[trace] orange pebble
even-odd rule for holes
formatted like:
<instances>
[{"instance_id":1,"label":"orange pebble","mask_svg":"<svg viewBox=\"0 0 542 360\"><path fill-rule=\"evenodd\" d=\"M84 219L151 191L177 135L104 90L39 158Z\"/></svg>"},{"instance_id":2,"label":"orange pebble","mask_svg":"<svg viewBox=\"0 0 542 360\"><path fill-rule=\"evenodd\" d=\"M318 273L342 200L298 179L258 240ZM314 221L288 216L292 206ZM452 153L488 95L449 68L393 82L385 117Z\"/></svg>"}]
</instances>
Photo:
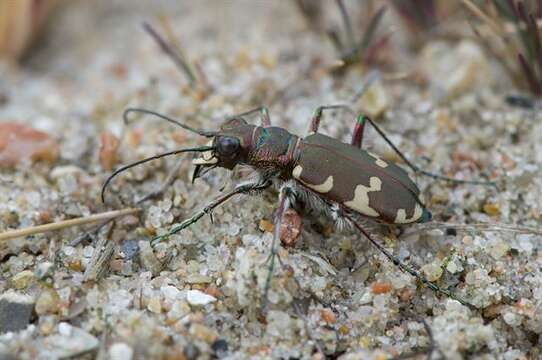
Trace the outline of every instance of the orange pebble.
<instances>
[{"instance_id":1,"label":"orange pebble","mask_svg":"<svg viewBox=\"0 0 542 360\"><path fill-rule=\"evenodd\" d=\"M261 231L268 232L272 232L274 228L274 224L269 221L265 219L261 219L259 223L259 228Z\"/></svg>"},{"instance_id":2,"label":"orange pebble","mask_svg":"<svg viewBox=\"0 0 542 360\"><path fill-rule=\"evenodd\" d=\"M25 160L42 161L53 163L58 159L60 150L57 141L47 134L41 131L35 129L29 126L13 122L0 123L0 167L12 167Z\"/></svg>"},{"instance_id":3,"label":"orange pebble","mask_svg":"<svg viewBox=\"0 0 542 360\"><path fill-rule=\"evenodd\" d=\"M108 171L112 170L118 159L118 148L120 143L117 137L112 134L113 133L105 132L101 134L101 143L99 156L101 165L104 170Z\"/></svg>"},{"instance_id":4,"label":"orange pebble","mask_svg":"<svg viewBox=\"0 0 542 360\"><path fill-rule=\"evenodd\" d=\"M280 237L281 243L285 246L293 246L301 233L302 220L299 214L293 209L289 209L284 212L280 228Z\"/></svg>"},{"instance_id":5,"label":"orange pebble","mask_svg":"<svg viewBox=\"0 0 542 360\"><path fill-rule=\"evenodd\" d=\"M391 283L385 282L374 282L371 286L371 290L374 295L375 293L375 295L388 293L391 289L392 288Z\"/></svg>"},{"instance_id":6,"label":"orange pebble","mask_svg":"<svg viewBox=\"0 0 542 360\"><path fill-rule=\"evenodd\" d=\"M329 309L325 308L320 310L320 316L322 320L328 324L335 324L337 320L336 317L336 315Z\"/></svg>"}]
</instances>

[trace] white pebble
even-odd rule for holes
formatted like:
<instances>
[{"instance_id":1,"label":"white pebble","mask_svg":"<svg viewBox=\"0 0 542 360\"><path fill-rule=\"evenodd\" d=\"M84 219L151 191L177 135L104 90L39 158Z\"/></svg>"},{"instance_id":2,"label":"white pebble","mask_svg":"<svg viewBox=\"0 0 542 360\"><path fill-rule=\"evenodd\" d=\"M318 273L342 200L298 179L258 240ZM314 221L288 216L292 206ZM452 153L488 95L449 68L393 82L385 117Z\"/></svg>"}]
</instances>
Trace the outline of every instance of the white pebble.
<instances>
[{"instance_id":1,"label":"white pebble","mask_svg":"<svg viewBox=\"0 0 542 360\"><path fill-rule=\"evenodd\" d=\"M458 270L458 268L455 262L451 261L446 266L447 271L451 273L452 274L456 273Z\"/></svg>"},{"instance_id":2,"label":"white pebble","mask_svg":"<svg viewBox=\"0 0 542 360\"><path fill-rule=\"evenodd\" d=\"M69 324L65 322L61 322L58 326L58 331L60 335L68 337L71 336L72 332L72 326Z\"/></svg>"},{"instance_id":3,"label":"white pebble","mask_svg":"<svg viewBox=\"0 0 542 360\"><path fill-rule=\"evenodd\" d=\"M83 250L83 256L87 258L91 258L93 256L94 252L94 247L90 246L85 246Z\"/></svg>"},{"instance_id":4,"label":"white pebble","mask_svg":"<svg viewBox=\"0 0 542 360\"><path fill-rule=\"evenodd\" d=\"M532 240L533 236L529 234L522 234L517 237L519 244L519 250L520 250L527 253L531 253L533 250L534 246Z\"/></svg>"},{"instance_id":5,"label":"white pebble","mask_svg":"<svg viewBox=\"0 0 542 360\"><path fill-rule=\"evenodd\" d=\"M517 326L521 325L522 321L522 316L519 315L512 312L506 312L503 316L504 321L509 325L512 326Z\"/></svg>"},{"instance_id":6,"label":"white pebble","mask_svg":"<svg viewBox=\"0 0 542 360\"><path fill-rule=\"evenodd\" d=\"M168 285L169 286L162 286L160 290L165 299L169 301L173 301L177 299L180 292L176 287Z\"/></svg>"},{"instance_id":7,"label":"white pebble","mask_svg":"<svg viewBox=\"0 0 542 360\"><path fill-rule=\"evenodd\" d=\"M75 254L76 250L74 247L69 246L65 246L63 249L64 254L67 256L71 256Z\"/></svg>"},{"instance_id":8,"label":"white pebble","mask_svg":"<svg viewBox=\"0 0 542 360\"><path fill-rule=\"evenodd\" d=\"M133 350L130 346L125 343L114 343L109 349L109 359L114 360L131 360L133 357Z\"/></svg>"},{"instance_id":9,"label":"white pebble","mask_svg":"<svg viewBox=\"0 0 542 360\"><path fill-rule=\"evenodd\" d=\"M206 305L216 301L217 299L214 297L210 295L204 293L198 290L188 290L187 293L186 297L188 302L192 305Z\"/></svg>"}]
</instances>

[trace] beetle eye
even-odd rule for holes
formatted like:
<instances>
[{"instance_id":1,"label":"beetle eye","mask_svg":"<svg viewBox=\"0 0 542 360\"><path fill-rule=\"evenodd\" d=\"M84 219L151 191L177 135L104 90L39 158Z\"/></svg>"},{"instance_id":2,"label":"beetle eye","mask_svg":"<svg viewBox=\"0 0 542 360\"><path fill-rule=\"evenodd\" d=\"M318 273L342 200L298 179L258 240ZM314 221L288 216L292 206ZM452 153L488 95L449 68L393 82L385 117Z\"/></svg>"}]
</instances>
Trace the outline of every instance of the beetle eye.
<instances>
[{"instance_id":1,"label":"beetle eye","mask_svg":"<svg viewBox=\"0 0 542 360\"><path fill-rule=\"evenodd\" d=\"M239 140L237 138L229 137L222 137L218 139L217 149L220 155L230 156L234 154L239 150L240 144Z\"/></svg>"}]
</instances>

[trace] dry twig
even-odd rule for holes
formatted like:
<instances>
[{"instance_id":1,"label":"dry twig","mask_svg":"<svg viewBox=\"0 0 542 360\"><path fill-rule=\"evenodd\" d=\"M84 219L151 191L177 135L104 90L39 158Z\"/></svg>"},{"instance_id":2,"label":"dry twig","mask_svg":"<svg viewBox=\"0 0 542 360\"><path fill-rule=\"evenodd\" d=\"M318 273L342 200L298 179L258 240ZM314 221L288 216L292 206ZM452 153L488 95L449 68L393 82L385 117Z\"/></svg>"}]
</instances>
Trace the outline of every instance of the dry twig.
<instances>
[{"instance_id":1,"label":"dry twig","mask_svg":"<svg viewBox=\"0 0 542 360\"><path fill-rule=\"evenodd\" d=\"M96 222L134 214L140 211L140 209L132 208L127 209L111 211L79 218L61 221L22 229L11 230L0 234L0 241L3 241L16 238L47 232L59 230L70 227L83 225Z\"/></svg>"}]
</instances>

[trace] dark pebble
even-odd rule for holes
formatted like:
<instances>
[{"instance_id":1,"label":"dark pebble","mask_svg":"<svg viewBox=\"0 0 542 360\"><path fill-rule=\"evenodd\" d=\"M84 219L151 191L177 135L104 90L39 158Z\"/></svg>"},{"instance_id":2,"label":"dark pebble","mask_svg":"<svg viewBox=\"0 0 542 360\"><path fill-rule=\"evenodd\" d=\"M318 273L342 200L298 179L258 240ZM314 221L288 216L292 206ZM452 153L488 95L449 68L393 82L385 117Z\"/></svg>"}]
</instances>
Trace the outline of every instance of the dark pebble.
<instances>
[{"instance_id":1,"label":"dark pebble","mask_svg":"<svg viewBox=\"0 0 542 360\"><path fill-rule=\"evenodd\" d=\"M218 358L221 358L226 356L228 351L228 344L226 340L222 339L219 339L214 342L211 346L215 354Z\"/></svg>"},{"instance_id":2,"label":"dark pebble","mask_svg":"<svg viewBox=\"0 0 542 360\"><path fill-rule=\"evenodd\" d=\"M25 329L30 322L32 315L34 304L25 302L15 302L4 298L0 300L0 334L18 331Z\"/></svg>"},{"instance_id":3,"label":"dark pebble","mask_svg":"<svg viewBox=\"0 0 542 360\"><path fill-rule=\"evenodd\" d=\"M14 355L13 354L0 352L0 360L17 360L17 357Z\"/></svg>"},{"instance_id":4,"label":"dark pebble","mask_svg":"<svg viewBox=\"0 0 542 360\"><path fill-rule=\"evenodd\" d=\"M126 260L130 260L134 258L138 253L139 251L139 247L138 242L139 241L131 239L133 240L128 240L123 242L121 246L121 250L124 255Z\"/></svg>"},{"instance_id":5,"label":"dark pebble","mask_svg":"<svg viewBox=\"0 0 542 360\"><path fill-rule=\"evenodd\" d=\"M505 99L507 103L511 106L516 107L527 109L533 109L535 104L533 99L530 98L525 96L519 95L510 95L505 97Z\"/></svg>"},{"instance_id":6,"label":"dark pebble","mask_svg":"<svg viewBox=\"0 0 542 360\"><path fill-rule=\"evenodd\" d=\"M197 359L200 354L200 352L198 348L193 344L188 344L188 345L184 347L183 353L187 360L193 360Z\"/></svg>"}]
</instances>

